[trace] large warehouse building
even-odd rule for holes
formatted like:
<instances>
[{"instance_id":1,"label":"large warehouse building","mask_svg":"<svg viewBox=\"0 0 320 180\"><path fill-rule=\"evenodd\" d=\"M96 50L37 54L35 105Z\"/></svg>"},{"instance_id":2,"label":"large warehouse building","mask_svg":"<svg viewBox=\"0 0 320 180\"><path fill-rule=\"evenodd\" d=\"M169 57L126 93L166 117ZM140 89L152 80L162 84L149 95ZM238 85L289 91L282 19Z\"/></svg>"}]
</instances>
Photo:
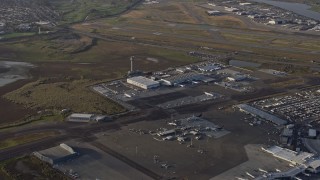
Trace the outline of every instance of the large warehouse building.
<instances>
[{"instance_id":1,"label":"large warehouse building","mask_svg":"<svg viewBox=\"0 0 320 180\"><path fill-rule=\"evenodd\" d=\"M67 121L72 122L86 122L86 123L94 121L99 122L110 120L110 118L108 116L102 115L88 114L74 113L70 115L67 119Z\"/></svg>"},{"instance_id":2,"label":"large warehouse building","mask_svg":"<svg viewBox=\"0 0 320 180\"><path fill-rule=\"evenodd\" d=\"M142 76L138 76L130 78L127 79L127 83L128 83L141 88L144 89L150 89L155 88L160 86L160 83L156 81L150 79Z\"/></svg>"},{"instance_id":3,"label":"large warehouse building","mask_svg":"<svg viewBox=\"0 0 320 180\"><path fill-rule=\"evenodd\" d=\"M248 113L252 115L260 117L273 123L277 125L283 125L287 124L287 121L273 115L256 108L253 107L247 104L240 104L236 106L240 109L240 110Z\"/></svg>"},{"instance_id":4,"label":"large warehouse building","mask_svg":"<svg viewBox=\"0 0 320 180\"><path fill-rule=\"evenodd\" d=\"M74 149L66 144L63 143L58 146L50 148L45 150L34 152L33 155L45 162L47 162L52 165L65 161L66 161L78 155L78 153L74 151Z\"/></svg>"},{"instance_id":5,"label":"large warehouse building","mask_svg":"<svg viewBox=\"0 0 320 180\"><path fill-rule=\"evenodd\" d=\"M68 121L73 122L89 122L93 120L94 116L94 114L86 114L75 113L71 114L68 118Z\"/></svg>"}]
</instances>

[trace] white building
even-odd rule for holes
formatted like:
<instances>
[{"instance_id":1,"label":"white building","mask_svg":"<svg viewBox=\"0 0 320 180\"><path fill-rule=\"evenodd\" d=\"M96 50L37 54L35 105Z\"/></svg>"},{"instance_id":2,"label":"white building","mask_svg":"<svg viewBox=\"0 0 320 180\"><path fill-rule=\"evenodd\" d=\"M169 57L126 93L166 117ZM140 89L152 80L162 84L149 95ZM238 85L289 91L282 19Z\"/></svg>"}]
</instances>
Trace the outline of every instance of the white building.
<instances>
[{"instance_id":1,"label":"white building","mask_svg":"<svg viewBox=\"0 0 320 180\"><path fill-rule=\"evenodd\" d=\"M70 115L67 119L68 121L73 122L89 122L93 120L94 120L94 114L86 114L74 113Z\"/></svg>"},{"instance_id":2,"label":"white building","mask_svg":"<svg viewBox=\"0 0 320 180\"><path fill-rule=\"evenodd\" d=\"M148 89L155 88L160 86L160 83L151 79L141 76L137 76L135 77L129 78L127 79L127 83L128 83L141 88L144 89Z\"/></svg>"},{"instance_id":3,"label":"white building","mask_svg":"<svg viewBox=\"0 0 320 180\"><path fill-rule=\"evenodd\" d=\"M229 8L230 7L225 7L225 10L231 12L235 12L239 11L239 9L231 7Z\"/></svg>"},{"instance_id":4,"label":"white building","mask_svg":"<svg viewBox=\"0 0 320 180\"><path fill-rule=\"evenodd\" d=\"M263 149L267 152L270 153L274 156L278 158L282 159L291 163L295 165L300 165L306 163L308 159L314 156L315 155L310 153L304 152L302 152L298 153L294 151L284 148L282 148L278 146L273 146L267 149Z\"/></svg>"},{"instance_id":5,"label":"white building","mask_svg":"<svg viewBox=\"0 0 320 180\"><path fill-rule=\"evenodd\" d=\"M244 75L235 75L231 77L227 77L227 80L232 81L242 81L246 79L247 77Z\"/></svg>"},{"instance_id":6,"label":"white building","mask_svg":"<svg viewBox=\"0 0 320 180\"><path fill-rule=\"evenodd\" d=\"M251 5L251 3L246 2L244 3L240 3L238 4L242 6Z\"/></svg>"},{"instance_id":7,"label":"white building","mask_svg":"<svg viewBox=\"0 0 320 180\"><path fill-rule=\"evenodd\" d=\"M33 155L40 159L41 160L48 163L52 165L65 161L69 160L72 158L73 158L78 155L78 153L74 151L74 149L66 144L63 143L58 146L50 148L45 150L33 152Z\"/></svg>"},{"instance_id":8,"label":"white building","mask_svg":"<svg viewBox=\"0 0 320 180\"><path fill-rule=\"evenodd\" d=\"M208 10L207 13L209 16L216 16L221 15L221 12L220 11L212 10Z\"/></svg>"},{"instance_id":9,"label":"white building","mask_svg":"<svg viewBox=\"0 0 320 180\"><path fill-rule=\"evenodd\" d=\"M317 131L314 129L309 129L308 134L309 137L314 138L317 136Z\"/></svg>"},{"instance_id":10,"label":"white building","mask_svg":"<svg viewBox=\"0 0 320 180\"><path fill-rule=\"evenodd\" d=\"M87 122L85 123L96 121L96 122L100 122L108 120L112 119L111 118L107 116L103 115L88 114L74 113L70 115L67 119L67 121L72 122Z\"/></svg>"},{"instance_id":11,"label":"white building","mask_svg":"<svg viewBox=\"0 0 320 180\"><path fill-rule=\"evenodd\" d=\"M283 160L290 162L290 163L295 165L295 167L281 174L286 175L282 177L293 177L299 173L308 170L314 173L319 173L320 171L320 161L319 157L314 155L314 154L306 152L299 152L299 153L288 149L282 148L278 146L273 146L267 149L261 148L265 151L272 154L274 156Z\"/></svg>"},{"instance_id":12,"label":"white building","mask_svg":"<svg viewBox=\"0 0 320 180\"><path fill-rule=\"evenodd\" d=\"M180 74L173 76L169 76L171 77L161 79L162 83L169 86L177 85L181 83L189 82L197 80L202 80L203 76L201 74L193 73L195 72L191 72L189 73Z\"/></svg>"}]
</instances>

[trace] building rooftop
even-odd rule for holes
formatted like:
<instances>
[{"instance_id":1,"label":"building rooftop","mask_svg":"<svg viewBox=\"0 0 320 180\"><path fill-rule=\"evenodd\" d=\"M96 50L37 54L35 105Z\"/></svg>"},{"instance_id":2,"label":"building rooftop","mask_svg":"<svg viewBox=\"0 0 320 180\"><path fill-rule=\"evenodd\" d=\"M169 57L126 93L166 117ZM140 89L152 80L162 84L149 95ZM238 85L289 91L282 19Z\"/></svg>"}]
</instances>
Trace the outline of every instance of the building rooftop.
<instances>
[{"instance_id":1,"label":"building rooftop","mask_svg":"<svg viewBox=\"0 0 320 180\"><path fill-rule=\"evenodd\" d=\"M88 118L88 119L93 117L95 115L91 114L84 114L78 113L74 113L72 114L68 117L73 118Z\"/></svg>"},{"instance_id":2,"label":"building rooftop","mask_svg":"<svg viewBox=\"0 0 320 180\"><path fill-rule=\"evenodd\" d=\"M42 155L54 160L62 158L76 153L76 152L73 151L73 149L65 144L61 144L61 145L44 150L40 151L37 152L41 154L42 154Z\"/></svg>"},{"instance_id":3,"label":"building rooftop","mask_svg":"<svg viewBox=\"0 0 320 180\"><path fill-rule=\"evenodd\" d=\"M142 76L136 76L134 77L129 78L126 80L129 80L137 82L148 86L150 85L159 84L159 82L153 80Z\"/></svg>"},{"instance_id":4,"label":"building rooftop","mask_svg":"<svg viewBox=\"0 0 320 180\"><path fill-rule=\"evenodd\" d=\"M308 164L311 168L316 169L320 167L320 159L317 159L312 161Z\"/></svg>"},{"instance_id":5,"label":"building rooftop","mask_svg":"<svg viewBox=\"0 0 320 180\"><path fill-rule=\"evenodd\" d=\"M298 153L294 151L288 149L282 148L278 146L273 146L269 148L265 150L265 151L270 153L277 157L278 157L287 161L292 162L298 164L304 164L308 158L312 157L315 155L307 152L302 152Z\"/></svg>"},{"instance_id":6,"label":"building rooftop","mask_svg":"<svg viewBox=\"0 0 320 180\"><path fill-rule=\"evenodd\" d=\"M258 109L251 106L247 104L241 104L237 105L237 106L244 111L248 112L249 113L254 114L274 123L278 125L283 125L287 123L287 121L279 118L273 115Z\"/></svg>"},{"instance_id":7,"label":"building rooftop","mask_svg":"<svg viewBox=\"0 0 320 180\"><path fill-rule=\"evenodd\" d=\"M181 80L200 80L202 76L202 75L192 72L188 73L180 74L174 76L170 76L170 77L164 79L167 81L173 82Z\"/></svg>"}]
</instances>

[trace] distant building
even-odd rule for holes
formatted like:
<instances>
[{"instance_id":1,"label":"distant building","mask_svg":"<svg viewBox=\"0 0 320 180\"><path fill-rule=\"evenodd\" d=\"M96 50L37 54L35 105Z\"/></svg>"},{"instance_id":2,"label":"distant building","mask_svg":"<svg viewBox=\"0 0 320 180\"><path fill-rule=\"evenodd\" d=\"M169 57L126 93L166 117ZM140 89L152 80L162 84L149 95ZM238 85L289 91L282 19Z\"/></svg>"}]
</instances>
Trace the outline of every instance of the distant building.
<instances>
[{"instance_id":1,"label":"distant building","mask_svg":"<svg viewBox=\"0 0 320 180\"><path fill-rule=\"evenodd\" d=\"M239 74L236 74L236 75L228 77L227 76L227 80L232 81L242 81L246 79L247 77L247 76Z\"/></svg>"},{"instance_id":2,"label":"distant building","mask_svg":"<svg viewBox=\"0 0 320 180\"><path fill-rule=\"evenodd\" d=\"M308 134L309 137L314 138L317 136L317 131L314 129L309 129Z\"/></svg>"},{"instance_id":3,"label":"distant building","mask_svg":"<svg viewBox=\"0 0 320 180\"><path fill-rule=\"evenodd\" d=\"M63 143L58 146L50 148L45 150L35 152L32 154L41 160L48 163L52 165L65 161L69 160L69 159L73 158L78 155L78 153L74 151L74 149L66 144Z\"/></svg>"},{"instance_id":4,"label":"distant building","mask_svg":"<svg viewBox=\"0 0 320 180\"><path fill-rule=\"evenodd\" d=\"M260 15L254 14L252 15L248 15L249 18L254 19L262 18L265 17Z\"/></svg>"},{"instance_id":5,"label":"distant building","mask_svg":"<svg viewBox=\"0 0 320 180\"><path fill-rule=\"evenodd\" d=\"M176 71L180 73L184 73L188 70L185 68L177 68Z\"/></svg>"},{"instance_id":6,"label":"distant building","mask_svg":"<svg viewBox=\"0 0 320 180\"><path fill-rule=\"evenodd\" d=\"M170 129L172 130L168 130L161 132L157 133L158 136L168 136L176 133L176 130L174 129Z\"/></svg>"},{"instance_id":7,"label":"distant building","mask_svg":"<svg viewBox=\"0 0 320 180\"><path fill-rule=\"evenodd\" d=\"M5 28L6 24L4 22L0 22L0 30L3 30Z\"/></svg>"},{"instance_id":8,"label":"distant building","mask_svg":"<svg viewBox=\"0 0 320 180\"><path fill-rule=\"evenodd\" d=\"M67 119L67 121L72 122L86 122L86 123L94 121L99 122L105 121L110 119L110 117L103 115L88 114L74 113L70 115Z\"/></svg>"},{"instance_id":9,"label":"distant building","mask_svg":"<svg viewBox=\"0 0 320 180\"><path fill-rule=\"evenodd\" d=\"M293 129L285 128L284 128L282 132L282 136L288 137L292 137L293 135Z\"/></svg>"},{"instance_id":10,"label":"distant building","mask_svg":"<svg viewBox=\"0 0 320 180\"><path fill-rule=\"evenodd\" d=\"M274 19L276 20L271 20L270 19L269 24L277 25L275 24L284 24L287 22L284 20L280 19Z\"/></svg>"},{"instance_id":11,"label":"distant building","mask_svg":"<svg viewBox=\"0 0 320 180\"><path fill-rule=\"evenodd\" d=\"M230 7L232 8L226 7L225 6L225 10L231 12L236 12L240 10L236 8L234 8Z\"/></svg>"},{"instance_id":12,"label":"distant building","mask_svg":"<svg viewBox=\"0 0 320 180\"><path fill-rule=\"evenodd\" d=\"M161 79L161 81L162 81L164 85L173 86L177 85L181 83L190 82L197 80L202 80L203 76L197 73L191 72L188 73L180 74Z\"/></svg>"},{"instance_id":13,"label":"distant building","mask_svg":"<svg viewBox=\"0 0 320 180\"><path fill-rule=\"evenodd\" d=\"M238 4L242 6L251 5L251 3L246 2L244 3L240 3Z\"/></svg>"},{"instance_id":14,"label":"distant building","mask_svg":"<svg viewBox=\"0 0 320 180\"><path fill-rule=\"evenodd\" d=\"M237 15L242 15L240 16L247 15L249 14L246 12L236 12Z\"/></svg>"},{"instance_id":15,"label":"distant building","mask_svg":"<svg viewBox=\"0 0 320 180\"><path fill-rule=\"evenodd\" d=\"M160 86L160 83L151 79L141 76L137 76L135 77L129 78L127 79L127 83L128 83L141 88L144 89L150 89L155 88Z\"/></svg>"},{"instance_id":16,"label":"distant building","mask_svg":"<svg viewBox=\"0 0 320 180\"><path fill-rule=\"evenodd\" d=\"M216 16L221 15L221 12L219 11L214 10L210 10L206 12L208 13L207 14L210 16Z\"/></svg>"},{"instance_id":17,"label":"distant building","mask_svg":"<svg viewBox=\"0 0 320 180\"><path fill-rule=\"evenodd\" d=\"M295 177L296 175L306 171L307 170L310 172L315 173L319 173L320 171L320 158L311 153L305 152L297 152L277 146L273 146L271 147L266 149L262 148L262 150L263 150L273 155L273 156L286 161L294 165L292 168L286 171L282 172L272 172L268 173L263 176L258 177L255 179L266 179L264 178L273 179L278 179Z\"/></svg>"},{"instance_id":18,"label":"distant building","mask_svg":"<svg viewBox=\"0 0 320 180\"><path fill-rule=\"evenodd\" d=\"M68 121L73 122L89 122L93 120L94 116L94 114L86 114L75 113L71 114L68 118L67 117Z\"/></svg>"}]
</instances>

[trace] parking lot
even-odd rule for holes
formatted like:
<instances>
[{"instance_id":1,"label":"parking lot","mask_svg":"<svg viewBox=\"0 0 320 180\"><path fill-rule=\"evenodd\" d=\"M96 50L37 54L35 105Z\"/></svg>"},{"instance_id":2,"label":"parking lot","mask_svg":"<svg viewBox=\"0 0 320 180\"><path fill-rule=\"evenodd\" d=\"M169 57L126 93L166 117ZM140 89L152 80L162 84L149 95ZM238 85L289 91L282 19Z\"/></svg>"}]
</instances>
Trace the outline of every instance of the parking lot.
<instances>
[{"instance_id":1,"label":"parking lot","mask_svg":"<svg viewBox=\"0 0 320 180\"><path fill-rule=\"evenodd\" d=\"M314 121L319 120L320 116L320 91L316 89L310 90L299 92L294 94L277 97L275 97L254 102L252 104L258 107L267 111L285 118L286 119L293 122L304 122L308 123Z\"/></svg>"}]
</instances>

